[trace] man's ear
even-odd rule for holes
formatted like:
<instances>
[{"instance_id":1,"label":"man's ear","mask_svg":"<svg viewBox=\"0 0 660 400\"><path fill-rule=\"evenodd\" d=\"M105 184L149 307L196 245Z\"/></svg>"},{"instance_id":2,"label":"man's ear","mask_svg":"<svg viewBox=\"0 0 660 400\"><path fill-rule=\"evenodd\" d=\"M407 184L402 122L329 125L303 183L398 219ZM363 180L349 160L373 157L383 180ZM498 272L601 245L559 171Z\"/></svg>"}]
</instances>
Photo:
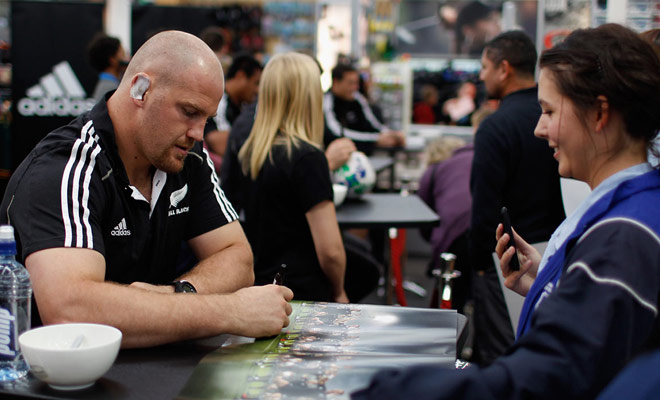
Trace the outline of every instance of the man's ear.
<instances>
[{"instance_id":1,"label":"man's ear","mask_svg":"<svg viewBox=\"0 0 660 400\"><path fill-rule=\"evenodd\" d=\"M506 60L502 60L498 66L497 67L498 73L501 81L503 82L513 74L513 69L510 63Z\"/></svg>"},{"instance_id":2,"label":"man's ear","mask_svg":"<svg viewBox=\"0 0 660 400\"><path fill-rule=\"evenodd\" d=\"M609 104L607 97L603 95L599 95L597 98L598 106L597 104L596 123L595 130L597 133L603 131L609 120L610 115Z\"/></svg>"},{"instance_id":3,"label":"man's ear","mask_svg":"<svg viewBox=\"0 0 660 400\"><path fill-rule=\"evenodd\" d=\"M148 90L150 86L150 80L144 73L139 73L133 77L131 84L130 93L130 97L138 101L144 101L144 96Z\"/></svg>"}]
</instances>

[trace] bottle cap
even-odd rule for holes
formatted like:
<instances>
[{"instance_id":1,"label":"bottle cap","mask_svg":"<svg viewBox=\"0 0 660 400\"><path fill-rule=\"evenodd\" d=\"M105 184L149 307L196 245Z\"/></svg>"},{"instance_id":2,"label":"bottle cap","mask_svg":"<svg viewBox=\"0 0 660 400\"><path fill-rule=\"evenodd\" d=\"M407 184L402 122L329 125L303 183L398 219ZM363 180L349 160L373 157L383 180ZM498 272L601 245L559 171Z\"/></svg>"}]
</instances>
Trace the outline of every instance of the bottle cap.
<instances>
[{"instance_id":1,"label":"bottle cap","mask_svg":"<svg viewBox=\"0 0 660 400\"><path fill-rule=\"evenodd\" d=\"M16 246L13 227L9 225L0 225L0 255L17 255Z\"/></svg>"},{"instance_id":2,"label":"bottle cap","mask_svg":"<svg viewBox=\"0 0 660 400\"><path fill-rule=\"evenodd\" d=\"M0 225L0 240L5 241L13 241L15 240L14 235L14 228L10 225Z\"/></svg>"}]
</instances>

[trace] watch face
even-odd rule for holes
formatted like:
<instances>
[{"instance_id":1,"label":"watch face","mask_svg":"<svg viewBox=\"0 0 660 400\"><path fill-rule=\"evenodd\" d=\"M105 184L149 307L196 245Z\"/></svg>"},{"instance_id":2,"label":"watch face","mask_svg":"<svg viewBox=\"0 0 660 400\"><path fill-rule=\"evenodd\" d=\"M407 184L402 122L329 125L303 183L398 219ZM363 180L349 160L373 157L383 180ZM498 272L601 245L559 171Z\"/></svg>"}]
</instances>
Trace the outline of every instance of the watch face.
<instances>
[{"instance_id":1,"label":"watch face","mask_svg":"<svg viewBox=\"0 0 660 400\"><path fill-rule=\"evenodd\" d=\"M195 288L190 282L184 281L177 281L179 282L175 282L175 292L180 293L195 293L197 292Z\"/></svg>"}]
</instances>

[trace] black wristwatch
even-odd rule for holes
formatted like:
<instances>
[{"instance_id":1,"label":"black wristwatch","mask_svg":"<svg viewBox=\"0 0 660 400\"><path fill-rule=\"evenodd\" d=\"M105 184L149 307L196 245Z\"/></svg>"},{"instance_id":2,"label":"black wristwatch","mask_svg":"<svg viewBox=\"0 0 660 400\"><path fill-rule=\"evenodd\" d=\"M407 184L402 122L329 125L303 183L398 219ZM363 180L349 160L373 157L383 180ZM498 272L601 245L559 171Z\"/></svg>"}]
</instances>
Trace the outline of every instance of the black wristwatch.
<instances>
[{"instance_id":1,"label":"black wristwatch","mask_svg":"<svg viewBox=\"0 0 660 400\"><path fill-rule=\"evenodd\" d=\"M174 281L167 284L170 285L174 286L174 289L175 293L197 293L197 291L193 285L190 282L183 280L179 281Z\"/></svg>"}]
</instances>

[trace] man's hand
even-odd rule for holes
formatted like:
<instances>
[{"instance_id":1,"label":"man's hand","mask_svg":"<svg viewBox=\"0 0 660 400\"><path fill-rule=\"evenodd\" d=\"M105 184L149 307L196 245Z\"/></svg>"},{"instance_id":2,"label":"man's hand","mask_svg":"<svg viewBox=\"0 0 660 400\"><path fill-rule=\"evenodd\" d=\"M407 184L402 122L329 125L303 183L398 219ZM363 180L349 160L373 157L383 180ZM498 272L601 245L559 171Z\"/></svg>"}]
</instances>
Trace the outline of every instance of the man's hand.
<instances>
[{"instance_id":1,"label":"man's hand","mask_svg":"<svg viewBox=\"0 0 660 400\"><path fill-rule=\"evenodd\" d=\"M329 165L329 169L333 171L339 168L347 162L350 157L351 153L357 150L355 144L351 139L343 137L332 141L328 146L325 153Z\"/></svg>"},{"instance_id":2,"label":"man's hand","mask_svg":"<svg viewBox=\"0 0 660 400\"><path fill-rule=\"evenodd\" d=\"M405 135L400 131L385 131L380 134L377 141L377 145L380 147L401 147L405 146Z\"/></svg>"},{"instance_id":3,"label":"man's hand","mask_svg":"<svg viewBox=\"0 0 660 400\"><path fill-rule=\"evenodd\" d=\"M231 297L232 308L234 315L230 316L235 323L235 328L231 333L255 338L279 334L281 329L289 325L288 317L292 311L292 306L288 303L293 297L293 292L287 287L275 285L267 285L265 286L255 286L242 289L226 297Z\"/></svg>"}]
</instances>

